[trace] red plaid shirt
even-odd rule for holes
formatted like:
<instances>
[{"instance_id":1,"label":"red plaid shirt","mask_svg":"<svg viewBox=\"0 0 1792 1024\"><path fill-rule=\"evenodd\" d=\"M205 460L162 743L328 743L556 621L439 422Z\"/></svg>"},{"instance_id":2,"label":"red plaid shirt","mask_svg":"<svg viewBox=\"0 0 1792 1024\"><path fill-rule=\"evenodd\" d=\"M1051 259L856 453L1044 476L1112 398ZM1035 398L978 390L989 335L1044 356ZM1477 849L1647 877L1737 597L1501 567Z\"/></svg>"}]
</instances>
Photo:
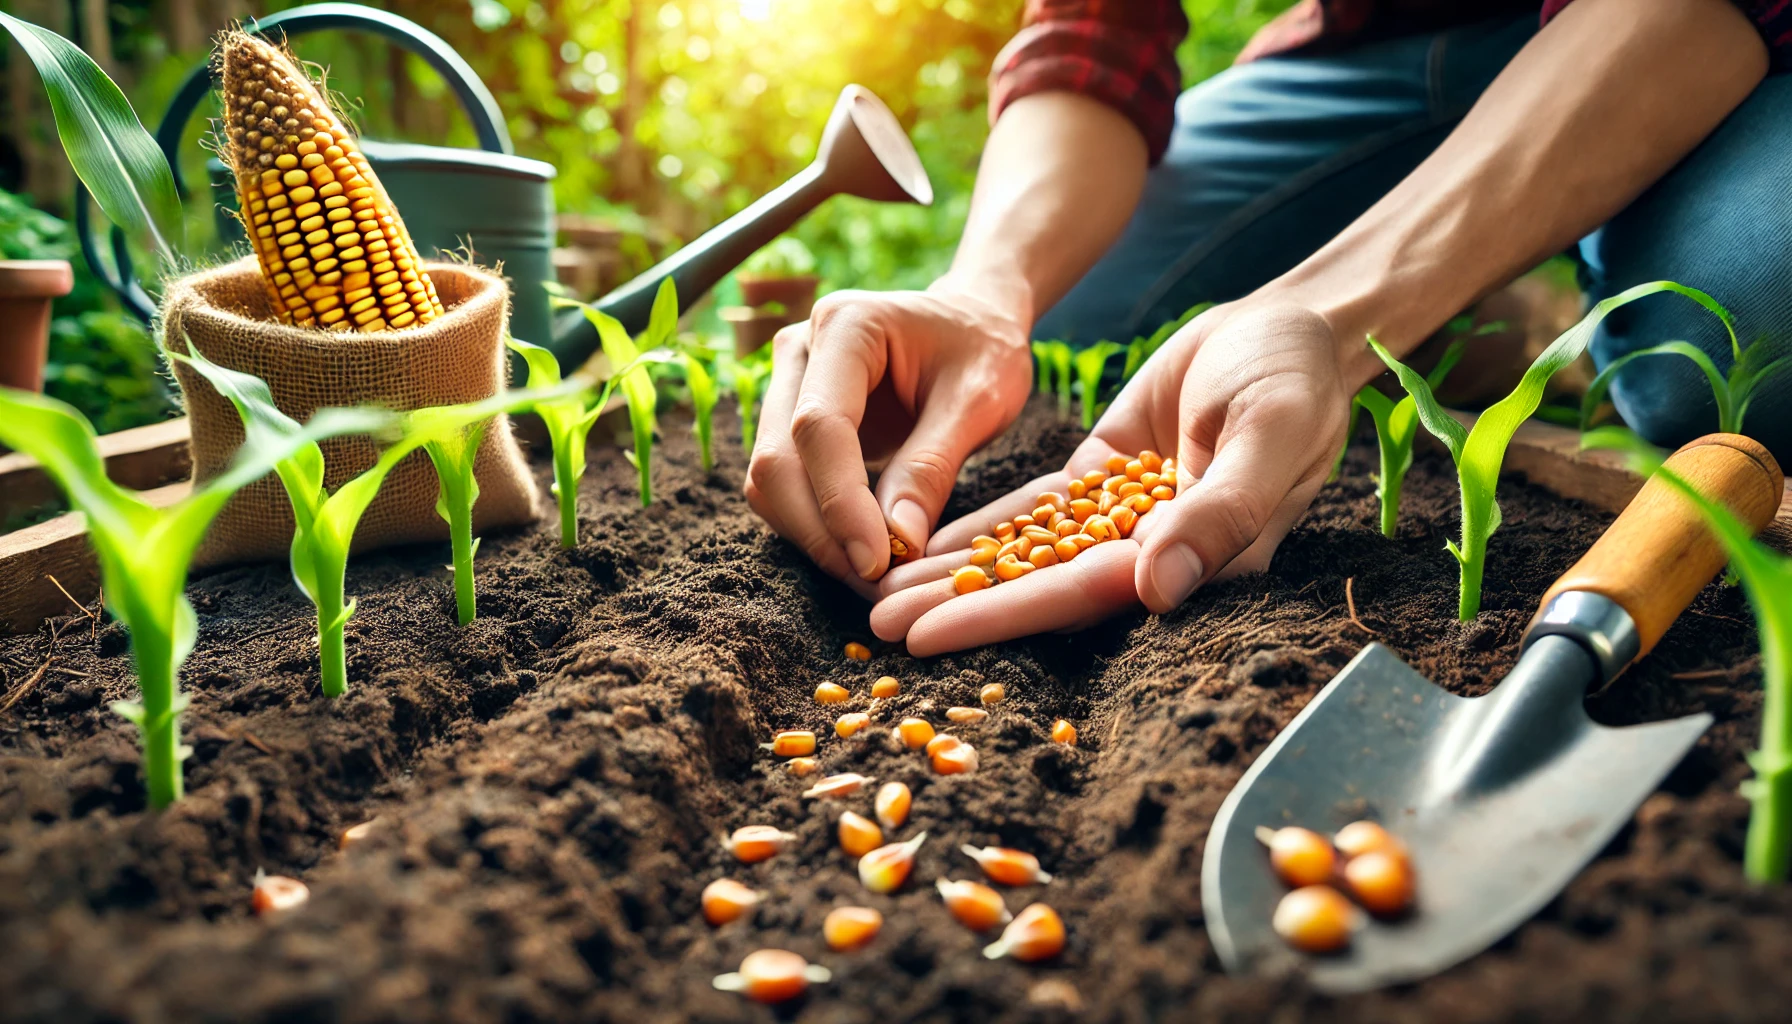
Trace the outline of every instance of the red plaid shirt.
<instances>
[{"instance_id":1,"label":"red plaid shirt","mask_svg":"<svg viewBox=\"0 0 1792 1024\"><path fill-rule=\"evenodd\" d=\"M1039 91L1071 91L1090 96L1117 108L1138 126L1148 142L1152 163L1160 159L1168 145L1182 79L1174 51L1190 29L1180 0L1027 0L1024 27L997 56L991 73L990 112L992 122L1012 101ZM1414 29L1435 29L1472 22L1493 14L1539 9L1545 23L1573 0L1302 0L1258 31L1237 58L1239 63L1300 48L1345 45L1377 15ZM1769 47L1774 70L1792 70L1792 0L1734 0L1759 28Z\"/></svg>"}]
</instances>

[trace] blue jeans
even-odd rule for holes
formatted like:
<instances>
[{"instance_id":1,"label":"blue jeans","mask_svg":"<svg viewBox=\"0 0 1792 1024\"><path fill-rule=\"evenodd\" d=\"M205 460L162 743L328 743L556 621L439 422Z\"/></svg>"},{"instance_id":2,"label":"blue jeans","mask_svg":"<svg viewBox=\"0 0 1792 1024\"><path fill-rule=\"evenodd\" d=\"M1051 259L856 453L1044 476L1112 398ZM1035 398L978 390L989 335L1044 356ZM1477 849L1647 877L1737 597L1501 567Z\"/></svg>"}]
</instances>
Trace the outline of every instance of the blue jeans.
<instances>
[{"instance_id":1,"label":"blue jeans","mask_svg":"<svg viewBox=\"0 0 1792 1024\"><path fill-rule=\"evenodd\" d=\"M1407 175L1448 135L1497 74L1537 30L1534 14L1429 34L1382 40L1337 55L1275 57L1231 69L1186 91L1178 101L1176 129L1166 157L1150 174L1139 210L1114 247L1036 327L1034 336L1084 344L1103 338L1122 340L1148 333L1196 303L1239 298L1294 266L1328 241ZM1658 183L1578 246L1584 281L1595 300L1646 280L1669 279L1706 290L1732 311L1744 344L1764 334L1780 344L1792 339L1792 110L1792 75L1771 76L1701 145ZM1611 395L1627 422L1657 444L1673 446L1716 428L1716 405L1705 377L1684 357L1664 356L1633 361L1618 377ZM1715 318L1682 297L1660 294L1623 307L1601 326L1591 349L1600 368L1626 352L1675 339L1693 341L1727 371L1732 361L1727 336ZM1792 467L1792 365L1758 389L1744 428Z\"/></svg>"}]
</instances>

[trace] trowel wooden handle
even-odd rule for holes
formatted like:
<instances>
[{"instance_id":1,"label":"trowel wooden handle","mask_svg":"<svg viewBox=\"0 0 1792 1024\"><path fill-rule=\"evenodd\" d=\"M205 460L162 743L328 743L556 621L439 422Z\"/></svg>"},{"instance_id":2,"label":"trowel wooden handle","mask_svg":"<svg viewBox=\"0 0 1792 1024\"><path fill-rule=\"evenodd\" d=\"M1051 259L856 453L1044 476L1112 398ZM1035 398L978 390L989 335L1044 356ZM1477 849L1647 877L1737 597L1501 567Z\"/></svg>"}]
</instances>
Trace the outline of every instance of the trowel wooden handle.
<instances>
[{"instance_id":1,"label":"trowel wooden handle","mask_svg":"<svg viewBox=\"0 0 1792 1024\"><path fill-rule=\"evenodd\" d=\"M1728 559L1700 512L1668 483L1652 476L1601 538L1547 591L1542 606L1564 591L1596 592L1620 605L1633 619L1641 641L1641 654L1646 654ZM1774 457L1759 443L1742 435L1715 433L1691 441L1668 458L1664 464L1701 493L1724 504L1755 532L1771 521L1782 500L1784 477Z\"/></svg>"}]
</instances>

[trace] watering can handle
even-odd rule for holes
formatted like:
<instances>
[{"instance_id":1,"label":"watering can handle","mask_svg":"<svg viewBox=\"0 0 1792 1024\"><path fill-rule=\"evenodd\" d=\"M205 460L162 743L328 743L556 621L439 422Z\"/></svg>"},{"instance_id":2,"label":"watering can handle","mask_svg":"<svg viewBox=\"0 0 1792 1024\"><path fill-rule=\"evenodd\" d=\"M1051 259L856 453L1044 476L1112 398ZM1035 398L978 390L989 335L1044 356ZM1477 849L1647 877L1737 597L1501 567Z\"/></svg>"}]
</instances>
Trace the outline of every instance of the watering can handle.
<instances>
[{"instance_id":1,"label":"watering can handle","mask_svg":"<svg viewBox=\"0 0 1792 1024\"><path fill-rule=\"evenodd\" d=\"M1698 510L1666 482L1652 476L1604 534L1546 593L1525 642L1545 634L1564 631L1555 620L1563 611L1557 600L1583 594L1598 595L1622 609L1633 625L1637 646L1622 663L1647 653L1729 559ZM1784 477L1772 454L1756 441L1738 434L1714 433L1691 441L1672 454L1664 464L1703 495L1724 505L1754 533L1772 521L1784 495ZM1597 654L1607 680L1623 669L1623 664L1603 664L1605 656Z\"/></svg>"},{"instance_id":2,"label":"watering can handle","mask_svg":"<svg viewBox=\"0 0 1792 1024\"><path fill-rule=\"evenodd\" d=\"M360 30L384 37L422 59L453 88L474 129L482 150L510 155L514 148L501 112L493 96L467 62L439 36L398 15L357 4L332 2L306 5L244 22L245 30L264 37L293 36L334 29ZM109 285L138 317L149 322L155 305L135 277L122 230L112 228L111 245L117 272L115 276L99 256L100 243L93 231L86 189L78 183L75 206L77 227L83 253L91 269ZM214 80L209 63L194 69L179 88L155 135L169 165L179 196L187 196L177 155L183 131L201 100L213 90Z\"/></svg>"}]
</instances>

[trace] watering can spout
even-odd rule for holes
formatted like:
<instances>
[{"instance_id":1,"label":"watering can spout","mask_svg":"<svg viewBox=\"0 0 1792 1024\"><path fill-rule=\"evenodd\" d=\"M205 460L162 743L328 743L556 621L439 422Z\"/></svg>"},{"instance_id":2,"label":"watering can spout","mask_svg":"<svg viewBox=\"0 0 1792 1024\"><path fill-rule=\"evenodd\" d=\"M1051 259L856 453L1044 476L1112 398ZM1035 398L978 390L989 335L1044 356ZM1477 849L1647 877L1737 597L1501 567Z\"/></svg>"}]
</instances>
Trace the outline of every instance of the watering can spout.
<instances>
[{"instance_id":1,"label":"watering can spout","mask_svg":"<svg viewBox=\"0 0 1792 1024\"><path fill-rule=\"evenodd\" d=\"M843 90L832 111L813 162L782 185L594 304L597 308L620 321L632 334L645 329L659 285L669 276L675 283L682 308L686 308L747 258L833 194L847 194L878 201L932 204L933 188L917 154L893 113L869 89L851 84ZM600 348L596 331L576 309L560 315L552 348L568 373L582 364Z\"/></svg>"}]
</instances>

